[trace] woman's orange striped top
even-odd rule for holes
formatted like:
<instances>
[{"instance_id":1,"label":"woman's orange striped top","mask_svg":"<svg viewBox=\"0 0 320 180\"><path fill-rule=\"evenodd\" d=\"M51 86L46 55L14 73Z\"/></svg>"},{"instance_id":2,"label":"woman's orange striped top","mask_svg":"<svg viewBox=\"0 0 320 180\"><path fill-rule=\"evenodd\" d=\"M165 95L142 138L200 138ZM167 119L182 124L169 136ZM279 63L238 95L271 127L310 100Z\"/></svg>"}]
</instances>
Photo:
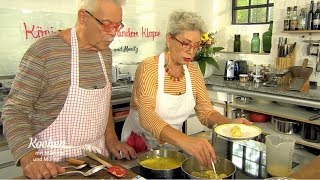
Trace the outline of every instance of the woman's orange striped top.
<instances>
[{"instance_id":1,"label":"woman's orange striped top","mask_svg":"<svg viewBox=\"0 0 320 180\"><path fill-rule=\"evenodd\" d=\"M156 98L158 86L158 65L157 58L153 57L149 57L142 61L136 70L133 88L131 103L131 108L139 112L140 123L147 131L151 132L156 139L159 140L161 131L168 124L163 120L159 117L155 111L156 103ZM196 101L195 111L199 119L204 126L209 126L208 119L215 110L214 110L209 98L204 81L204 79L201 73L195 64L189 63L188 68L191 77L192 89L195 101ZM184 94L186 88L185 77L181 80L176 82L172 81L167 73L165 73L164 92L168 94L175 95Z\"/></svg>"}]
</instances>

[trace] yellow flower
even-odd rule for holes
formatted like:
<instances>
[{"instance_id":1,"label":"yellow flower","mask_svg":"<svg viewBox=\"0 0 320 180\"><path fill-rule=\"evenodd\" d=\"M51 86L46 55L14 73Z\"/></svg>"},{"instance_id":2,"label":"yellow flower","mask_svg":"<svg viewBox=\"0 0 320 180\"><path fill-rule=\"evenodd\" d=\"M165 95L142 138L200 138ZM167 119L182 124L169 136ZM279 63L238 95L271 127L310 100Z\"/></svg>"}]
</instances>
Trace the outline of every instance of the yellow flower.
<instances>
[{"instance_id":1,"label":"yellow flower","mask_svg":"<svg viewBox=\"0 0 320 180\"><path fill-rule=\"evenodd\" d=\"M201 41L205 41L209 40L209 36L208 33L204 33L201 38Z\"/></svg>"}]
</instances>

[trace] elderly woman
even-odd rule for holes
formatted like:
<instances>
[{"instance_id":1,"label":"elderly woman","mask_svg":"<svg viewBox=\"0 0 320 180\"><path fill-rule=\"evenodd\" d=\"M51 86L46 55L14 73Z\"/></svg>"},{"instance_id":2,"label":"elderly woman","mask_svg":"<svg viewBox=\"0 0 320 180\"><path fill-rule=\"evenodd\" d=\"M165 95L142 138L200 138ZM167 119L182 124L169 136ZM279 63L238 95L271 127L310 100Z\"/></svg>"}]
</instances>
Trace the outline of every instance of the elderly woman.
<instances>
[{"instance_id":1,"label":"elderly woman","mask_svg":"<svg viewBox=\"0 0 320 180\"><path fill-rule=\"evenodd\" d=\"M252 124L247 120L242 118L231 120L213 109L207 93L203 77L196 65L190 63L194 57L196 52L200 47L201 35L206 32L204 22L200 16L195 13L181 10L172 13L169 18L168 28L166 38L166 51L158 56L148 58L141 62L137 69L133 87L133 93L130 112L125 122L122 133L122 141L126 141L138 151L147 149L146 148L138 149L137 143L141 143L140 135L144 141L148 141L147 144L153 147L169 144L180 148L189 154L194 156L201 164L207 166L211 163L211 159L215 162L216 156L213 147L206 139L187 136L187 135L181 132L183 123L194 110L202 124L210 128L215 124L234 123L239 123Z\"/></svg>"}]
</instances>

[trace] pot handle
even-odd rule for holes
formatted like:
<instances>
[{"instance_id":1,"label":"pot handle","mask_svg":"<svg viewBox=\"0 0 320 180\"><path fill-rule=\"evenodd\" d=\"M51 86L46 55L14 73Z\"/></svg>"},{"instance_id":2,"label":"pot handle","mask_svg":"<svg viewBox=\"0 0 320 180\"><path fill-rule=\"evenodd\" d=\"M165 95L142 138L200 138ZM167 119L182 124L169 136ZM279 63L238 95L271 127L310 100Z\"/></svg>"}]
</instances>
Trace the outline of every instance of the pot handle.
<instances>
[{"instance_id":1,"label":"pot handle","mask_svg":"<svg viewBox=\"0 0 320 180\"><path fill-rule=\"evenodd\" d=\"M309 117L310 122L311 121L316 120L320 118L320 114L316 115Z\"/></svg>"}]
</instances>

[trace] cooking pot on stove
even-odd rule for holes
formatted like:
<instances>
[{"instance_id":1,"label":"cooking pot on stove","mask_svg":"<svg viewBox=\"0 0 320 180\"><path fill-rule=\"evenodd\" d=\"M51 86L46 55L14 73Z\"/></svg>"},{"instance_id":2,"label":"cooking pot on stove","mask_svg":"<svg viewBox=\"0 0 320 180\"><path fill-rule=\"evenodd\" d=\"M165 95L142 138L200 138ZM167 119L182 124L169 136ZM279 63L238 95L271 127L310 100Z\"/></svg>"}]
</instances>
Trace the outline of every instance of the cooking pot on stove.
<instances>
[{"instance_id":1,"label":"cooking pot on stove","mask_svg":"<svg viewBox=\"0 0 320 180\"><path fill-rule=\"evenodd\" d=\"M140 171L142 176L148 179L167 179L180 178L180 180L183 176L183 173L181 169L181 166L182 162L187 158L184 154L177 151L165 149L161 149L159 150L151 150L144 153L138 157L138 162L140 166ZM176 168L164 168L158 169L150 167L144 166L142 164L143 161L152 159L152 161L156 164L160 162L158 161L165 161L165 159L163 158L173 159L178 162L179 162L180 166Z\"/></svg>"},{"instance_id":2,"label":"cooking pot on stove","mask_svg":"<svg viewBox=\"0 0 320 180\"><path fill-rule=\"evenodd\" d=\"M210 167L205 167L201 166L199 162L194 157L190 157L183 162L181 167L183 171L189 178L194 179L204 179L202 178L191 175L192 172L197 172L211 170L213 169ZM222 157L217 156L217 163L215 163L215 167L217 174L224 174L228 177L223 178L226 179L232 179L236 169L235 165L230 161L229 160Z\"/></svg>"},{"instance_id":3,"label":"cooking pot on stove","mask_svg":"<svg viewBox=\"0 0 320 180\"><path fill-rule=\"evenodd\" d=\"M307 123L303 123L302 125L302 129L300 135L302 138L303 139L307 141L318 143L320 142L320 126L318 125L311 124Z\"/></svg>"}]
</instances>

